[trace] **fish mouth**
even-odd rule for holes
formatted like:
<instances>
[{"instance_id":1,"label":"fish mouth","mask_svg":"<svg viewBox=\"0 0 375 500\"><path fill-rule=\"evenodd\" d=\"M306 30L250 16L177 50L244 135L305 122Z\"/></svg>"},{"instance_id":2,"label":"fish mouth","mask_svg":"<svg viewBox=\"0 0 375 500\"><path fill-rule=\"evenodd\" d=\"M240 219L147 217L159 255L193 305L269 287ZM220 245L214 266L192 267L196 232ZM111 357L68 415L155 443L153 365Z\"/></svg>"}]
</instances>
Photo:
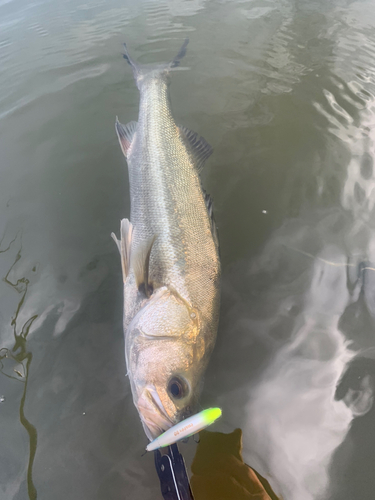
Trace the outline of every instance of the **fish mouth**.
<instances>
[{"instance_id":1,"label":"fish mouth","mask_svg":"<svg viewBox=\"0 0 375 500\"><path fill-rule=\"evenodd\" d=\"M151 441L174 425L174 423L167 414L162 403L155 387L153 386L147 386L142 392L138 400L137 408L146 434Z\"/></svg>"}]
</instances>

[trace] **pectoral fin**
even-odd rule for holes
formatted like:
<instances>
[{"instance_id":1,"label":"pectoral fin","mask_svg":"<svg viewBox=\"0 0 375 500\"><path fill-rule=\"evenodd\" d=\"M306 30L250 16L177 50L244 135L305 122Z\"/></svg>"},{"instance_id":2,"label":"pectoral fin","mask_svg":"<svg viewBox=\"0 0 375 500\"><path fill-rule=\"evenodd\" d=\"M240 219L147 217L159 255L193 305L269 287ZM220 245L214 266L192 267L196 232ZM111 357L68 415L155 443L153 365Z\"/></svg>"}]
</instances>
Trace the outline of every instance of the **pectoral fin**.
<instances>
[{"instance_id":1,"label":"pectoral fin","mask_svg":"<svg viewBox=\"0 0 375 500\"><path fill-rule=\"evenodd\" d=\"M219 242L218 233L214 217L213 210L213 203L211 198L209 194L204 190L203 190L205 202L210 221L211 227L212 236L216 246L218 250L219 248Z\"/></svg>"},{"instance_id":2,"label":"pectoral fin","mask_svg":"<svg viewBox=\"0 0 375 500\"><path fill-rule=\"evenodd\" d=\"M125 125L121 124L116 116L116 122L115 126L118 137L124 156L127 157L127 154L133 140L137 125L137 121L132 121Z\"/></svg>"},{"instance_id":3,"label":"pectoral fin","mask_svg":"<svg viewBox=\"0 0 375 500\"><path fill-rule=\"evenodd\" d=\"M149 279L149 268L150 258L152 247L154 243L156 236L154 235L139 246L132 256L131 266L134 272L135 277L138 288L140 291L144 292L147 297L150 297L153 291L153 287Z\"/></svg>"},{"instance_id":4,"label":"pectoral fin","mask_svg":"<svg viewBox=\"0 0 375 500\"><path fill-rule=\"evenodd\" d=\"M131 247L132 241L133 226L128 219L122 219L120 229L120 240L118 240L115 234L111 232L111 235L117 246L120 253L121 259L123 278L124 283L128 275L130 267Z\"/></svg>"},{"instance_id":5,"label":"pectoral fin","mask_svg":"<svg viewBox=\"0 0 375 500\"><path fill-rule=\"evenodd\" d=\"M187 142L196 162L196 165L199 171L203 168L204 164L207 159L212 153L213 150L211 146L207 143L205 139L194 132L180 125L179 129L181 133Z\"/></svg>"}]
</instances>

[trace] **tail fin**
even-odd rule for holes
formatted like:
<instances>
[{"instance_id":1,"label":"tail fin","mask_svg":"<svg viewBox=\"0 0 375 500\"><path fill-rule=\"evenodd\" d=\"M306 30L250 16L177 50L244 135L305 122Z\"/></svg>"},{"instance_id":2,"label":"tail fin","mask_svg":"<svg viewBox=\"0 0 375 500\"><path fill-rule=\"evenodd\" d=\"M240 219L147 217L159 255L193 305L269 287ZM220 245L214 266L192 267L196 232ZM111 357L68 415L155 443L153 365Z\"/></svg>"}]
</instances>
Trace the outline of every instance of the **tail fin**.
<instances>
[{"instance_id":1,"label":"tail fin","mask_svg":"<svg viewBox=\"0 0 375 500\"><path fill-rule=\"evenodd\" d=\"M124 45L124 51L123 56L126 61L127 59L128 64L130 64L133 70L133 72L136 72L138 67L137 63L132 59L128 52L126 44L124 42L123 47Z\"/></svg>"},{"instance_id":2,"label":"tail fin","mask_svg":"<svg viewBox=\"0 0 375 500\"><path fill-rule=\"evenodd\" d=\"M169 63L169 67L172 68L179 66L181 60L186 54L187 46L189 42L189 40L190 39L186 38L178 53L173 60Z\"/></svg>"},{"instance_id":3,"label":"tail fin","mask_svg":"<svg viewBox=\"0 0 375 500\"><path fill-rule=\"evenodd\" d=\"M137 77L140 72L140 64L137 64L130 56L125 42L124 45L124 52L122 55L124 59L126 59L132 68L134 77L134 78L137 82Z\"/></svg>"},{"instance_id":4,"label":"tail fin","mask_svg":"<svg viewBox=\"0 0 375 500\"><path fill-rule=\"evenodd\" d=\"M189 38L186 38L178 53L173 60L168 63L164 64L152 65L143 65L135 62L130 55L127 48L126 44L124 42L124 50L123 57L129 64L132 68L135 80L137 80L138 76L143 72L148 72L147 67L151 70L158 69L162 71L167 71L180 65L181 60L185 55L187 46L189 42Z\"/></svg>"}]
</instances>

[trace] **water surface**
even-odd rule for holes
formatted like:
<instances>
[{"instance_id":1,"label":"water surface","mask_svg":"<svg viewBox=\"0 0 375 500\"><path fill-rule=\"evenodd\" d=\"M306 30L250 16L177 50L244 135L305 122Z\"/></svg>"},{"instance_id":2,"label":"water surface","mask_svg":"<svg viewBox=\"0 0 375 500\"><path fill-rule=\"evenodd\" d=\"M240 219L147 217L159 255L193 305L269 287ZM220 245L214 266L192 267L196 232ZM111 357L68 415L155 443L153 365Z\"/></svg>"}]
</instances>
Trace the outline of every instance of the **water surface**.
<instances>
[{"instance_id":1,"label":"water surface","mask_svg":"<svg viewBox=\"0 0 375 500\"><path fill-rule=\"evenodd\" d=\"M109 235L129 213L127 169L113 129L116 114L124 124L137 118L139 96L131 72L121 57L121 44L125 40L134 58L142 62L163 62L174 56L186 36L191 40L181 69L172 74L171 96L176 122L197 131L215 150L203 171L203 184L213 198L220 239L223 270L222 312L217 344L210 363L201 400L202 406L221 406L225 415L216 428L227 433L239 426L244 432L244 460L268 478L276 493L288 500L372 499L374 477L370 468L375 432L372 410L359 416L354 407L334 399L337 383L356 352L373 360L375 303L374 134L375 16L374 1L213 1L197 0L121 1L49 1L1 0L0 5L0 133L1 168L0 197L0 350L0 498L5 500L152 499L161 498L152 456L140 457L147 442L132 401L125 368L122 323L122 281L117 250ZM189 464L197 446L193 442L180 446ZM370 391L375 391L374 369L369 367Z\"/></svg>"}]
</instances>

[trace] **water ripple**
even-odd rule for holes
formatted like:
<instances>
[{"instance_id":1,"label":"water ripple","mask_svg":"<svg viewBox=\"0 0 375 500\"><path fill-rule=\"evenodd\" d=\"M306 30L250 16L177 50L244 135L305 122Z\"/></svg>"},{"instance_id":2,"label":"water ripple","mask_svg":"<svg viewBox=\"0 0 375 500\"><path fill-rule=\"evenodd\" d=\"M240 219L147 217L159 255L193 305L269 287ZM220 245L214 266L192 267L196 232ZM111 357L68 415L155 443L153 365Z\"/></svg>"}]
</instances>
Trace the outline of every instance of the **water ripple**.
<instances>
[{"instance_id":1,"label":"water ripple","mask_svg":"<svg viewBox=\"0 0 375 500\"><path fill-rule=\"evenodd\" d=\"M61 76L53 80L53 84L49 87L44 87L38 92L34 92L33 96L25 96L20 98L14 102L12 107L9 107L0 114L0 119L4 118L12 114L18 110L43 96L59 92L63 90L70 85L77 83L80 81L87 79L95 78L105 73L109 69L109 64L100 64L87 68L83 68L63 76ZM48 80L50 80L54 73L52 70L48 74Z\"/></svg>"}]
</instances>

